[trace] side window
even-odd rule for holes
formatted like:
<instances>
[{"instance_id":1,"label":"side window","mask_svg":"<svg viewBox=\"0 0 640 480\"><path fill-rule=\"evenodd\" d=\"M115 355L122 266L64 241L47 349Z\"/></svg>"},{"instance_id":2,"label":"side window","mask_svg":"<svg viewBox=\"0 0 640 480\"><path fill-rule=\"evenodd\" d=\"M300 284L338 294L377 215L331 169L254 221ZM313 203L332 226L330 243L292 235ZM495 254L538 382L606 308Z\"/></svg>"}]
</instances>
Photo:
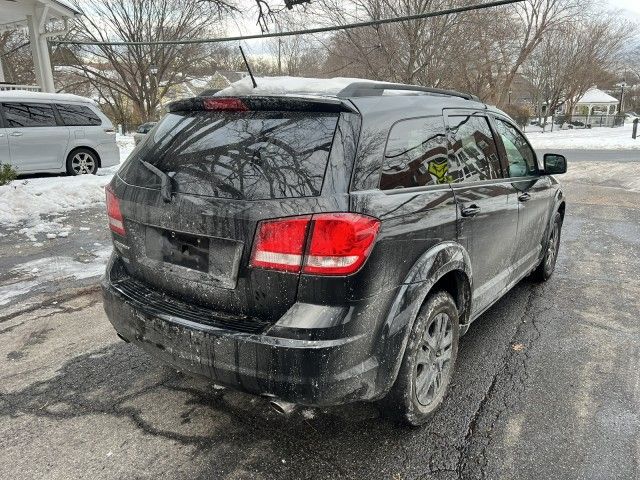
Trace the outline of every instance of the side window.
<instances>
[{"instance_id":1,"label":"side window","mask_svg":"<svg viewBox=\"0 0 640 480\"><path fill-rule=\"evenodd\" d=\"M453 153L458 163L456 169L451 174L454 182L466 182L501 178L501 172L496 143L491 130L488 119L484 116L475 114L449 117Z\"/></svg>"},{"instance_id":2,"label":"side window","mask_svg":"<svg viewBox=\"0 0 640 480\"><path fill-rule=\"evenodd\" d=\"M443 118L438 116L400 121L392 126L386 147L380 182L380 189L384 190L450 183L446 138Z\"/></svg>"},{"instance_id":3,"label":"side window","mask_svg":"<svg viewBox=\"0 0 640 480\"><path fill-rule=\"evenodd\" d=\"M3 103L3 107L6 124L5 126L10 128L27 127L37 127L56 126L56 121L52 106L47 104L33 103Z\"/></svg>"},{"instance_id":4,"label":"side window","mask_svg":"<svg viewBox=\"0 0 640 480\"><path fill-rule=\"evenodd\" d=\"M65 126L98 126L102 124L101 120L89 107L81 105L63 104L55 104Z\"/></svg>"},{"instance_id":5,"label":"side window","mask_svg":"<svg viewBox=\"0 0 640 480\"><path fill-rule=\"evenodd\" d=\"M523 136L513 126L496 117L496 127L505 149L509 165L510 177L519 177L537 175L538 171L535 154Z\"/></svg>"}]
</instances>

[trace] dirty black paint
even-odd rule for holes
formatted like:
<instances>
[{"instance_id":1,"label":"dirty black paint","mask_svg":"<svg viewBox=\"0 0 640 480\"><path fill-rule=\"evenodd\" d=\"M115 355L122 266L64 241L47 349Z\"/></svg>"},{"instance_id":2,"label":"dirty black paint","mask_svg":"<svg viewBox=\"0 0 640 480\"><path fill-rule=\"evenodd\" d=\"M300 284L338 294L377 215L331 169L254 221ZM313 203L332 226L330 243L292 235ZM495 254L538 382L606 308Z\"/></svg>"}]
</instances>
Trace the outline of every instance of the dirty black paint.
<instances>
[{"instance_id":1,"label":"dirty black paint","mask_svg":"<svg viewBox=\"0 0 640 480\"><path fill-rule=\"evenodd\" d=\"M427 296L435 287L449 290L456 301L465 333L469 324L537 266L543 254L550 220L564 202L558 183L542 173L524 178L509 178L503 145L498 141L499 167L493 179L382 191L377 187L388 133L393 124L402 119L443 114L443 108L456 108L490 117L501 113L476 102L428 95L352 99L351 104L359 113L340 112L320 195L291 198L272 198L258 201L194 195L177 188L171 203L164 202L157 187L133 185L117 175L111 184L121 204L127 237L114 236L116 248L103 283L105 309L118 334L180 370L210 378L215 382L257 394L264 394L307 405L328 405L381 398L394 382L413 321ZM257 223L263 219L333 211L352 211L381 219L381 228L370 258L360 270L347 278L292 274L248 268L249 257ZM213 317L223 314L265 322L264 329L252 333L183 317L143 307L111 284L130 277L159 293L196 305ZM215 243L222 240L233 246L209 251L209 262L227 266L215 272L158 261L158 256L149 255L148 231L174 232ZM480 209L480 214L470 219L462 214L471 202ZM525 206L519 196L526 192L531 199Z\"/></svg>"}]
</instances>

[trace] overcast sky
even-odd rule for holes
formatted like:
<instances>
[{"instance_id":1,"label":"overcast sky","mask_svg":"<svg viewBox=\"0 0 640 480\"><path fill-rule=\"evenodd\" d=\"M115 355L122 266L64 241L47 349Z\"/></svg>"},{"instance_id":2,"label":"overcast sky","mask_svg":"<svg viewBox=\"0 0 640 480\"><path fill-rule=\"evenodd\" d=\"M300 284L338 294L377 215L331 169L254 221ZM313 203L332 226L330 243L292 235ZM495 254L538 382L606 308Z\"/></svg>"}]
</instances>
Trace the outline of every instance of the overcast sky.
<instances>
[{"instance_id":1,"label":"overcast sky","mask_svg":"<svg viewBox=\"0 0 640 480\"><path fill-rule=\"evenodd\" d=\"M608 2L613 8L617 8L626 10L632 17L640 18L640 0L609 0Z\"/></svg>"}]
</instances>

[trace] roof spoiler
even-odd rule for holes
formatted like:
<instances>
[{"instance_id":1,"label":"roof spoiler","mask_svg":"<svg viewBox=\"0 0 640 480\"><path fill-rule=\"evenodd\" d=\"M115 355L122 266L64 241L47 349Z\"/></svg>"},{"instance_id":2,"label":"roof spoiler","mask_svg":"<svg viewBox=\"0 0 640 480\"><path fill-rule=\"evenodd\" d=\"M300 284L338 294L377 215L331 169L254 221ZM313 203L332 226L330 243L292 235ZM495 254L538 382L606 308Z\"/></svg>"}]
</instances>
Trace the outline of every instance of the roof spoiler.
<instances>
[{"instance_id":1,"label":"roof spoiler","mask_svg":"<svg viewBox=\"0 0 640 480\"><path fill-rule=\"evenodd\" d=\"M292 111L337 113L344 112L357 113L356 109L348 102L342 99L329 97L315 98L311 97L281 96L248 96L200 96L172 102L167 107L169 112L186 111L207 111L216 110L239 111Z\"/></svg>"},{"instance_id":2,"label":"roof spoiler","mask_svg":"<svg viewBox=\"0 0 640 480\"><path fill-rule=\"evenodd\" d=\"M414 85L380 82L355 82L350 84L338 93L337 97L341 98L375 96L381 96L385 90L396 90L417 92L438 95L459 97L468 100L480 101L477 96L465 93L455 91Z\"/></svg>"}]
</instances>

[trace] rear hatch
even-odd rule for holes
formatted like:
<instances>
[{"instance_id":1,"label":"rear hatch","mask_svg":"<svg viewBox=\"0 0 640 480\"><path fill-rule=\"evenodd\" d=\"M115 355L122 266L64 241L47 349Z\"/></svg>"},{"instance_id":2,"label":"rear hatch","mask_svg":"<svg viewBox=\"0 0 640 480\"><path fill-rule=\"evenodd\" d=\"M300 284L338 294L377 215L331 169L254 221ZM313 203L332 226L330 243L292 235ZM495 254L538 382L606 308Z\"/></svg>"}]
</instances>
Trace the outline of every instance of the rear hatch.
<instances>
[{"instance_id":1,"label":"rear hatch","mask_svg":"<svg viewBox=\"0 0 640 480\"><path fill-rule=\"evenodd\" d=\"M259 220L346 209L347 200L335 201L341 195L326 191L325 178L335 134L341 113L349 108L338 100L318 100L278 98L223 99L212 97L178 102L172 105L169 112L132 154L117 176L112 186L122 211L125 235L114 234L114 243L130 276L171 295L220 311L276 320L295 302L299 274L249 267L251 249Z\"/></svg>"}]
</instances>

